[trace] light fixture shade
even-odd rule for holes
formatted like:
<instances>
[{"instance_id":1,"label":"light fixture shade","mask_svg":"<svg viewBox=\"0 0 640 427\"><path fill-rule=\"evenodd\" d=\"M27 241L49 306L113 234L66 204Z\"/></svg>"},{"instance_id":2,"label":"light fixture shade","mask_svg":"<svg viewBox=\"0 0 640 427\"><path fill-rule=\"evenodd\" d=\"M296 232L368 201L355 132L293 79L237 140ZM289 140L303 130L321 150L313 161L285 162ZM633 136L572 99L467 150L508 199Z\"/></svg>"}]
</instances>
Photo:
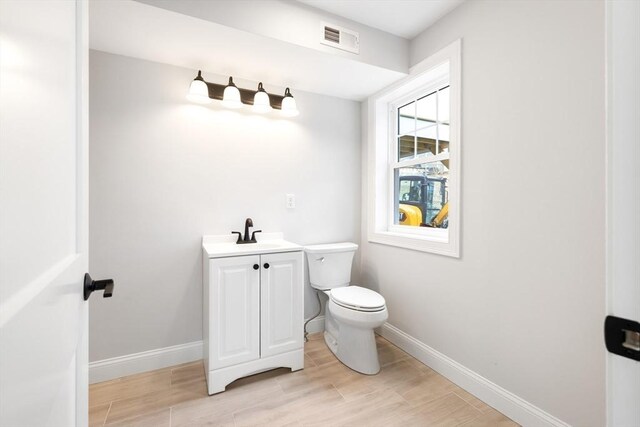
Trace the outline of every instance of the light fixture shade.
<instances>
[{"instance_id":1,"label":"light fixture shade","mask_svg":"<svg viewBox=\"0 0 640 427\"><path fill-rule=\"evenodd\" d=\"M284 97L282 103L281 112L283 116L292 117L296 116L300 113L297 108L296 102L291 93L289 88L286 88Z\"/></svg>"},{"instance_id":2,"label":"light fixture shade","mask_svg":"<svg viewBox=\"0 0 640 427\"><path fill-rule=\"evenodd\" d=\"M254 96L254 101L253 105L252 110L257 113L266 113L272 110L268 93L264 89L261 81L258 86L258 90Z\"/></svg>"},{"instance_id":3,"label":"light fixture shade","mask_svg":"<svg viewBox=\"0 0 640 427\"><path fill-rule=\"evenodd\" d=\"M200 69L196 78L192 82L189 89L188 93L186 97L190 101L203 104L208 104L212 102L212 98L209 98L209 94L207 85L203 79L201 75Z\"/></svg>"},{"instance_id":4,"label":"light fixture shade","mask_svg":"<svg viewBox=\"0 0 640 427\"><path fill-rule=\"evenodd\" d=\"M233 82L232 77L230 77L228 85L224 89L223 95L222 106L229 108L241 108L243 105L241 99L240 92Z\"/></svg>"}]
</instances>

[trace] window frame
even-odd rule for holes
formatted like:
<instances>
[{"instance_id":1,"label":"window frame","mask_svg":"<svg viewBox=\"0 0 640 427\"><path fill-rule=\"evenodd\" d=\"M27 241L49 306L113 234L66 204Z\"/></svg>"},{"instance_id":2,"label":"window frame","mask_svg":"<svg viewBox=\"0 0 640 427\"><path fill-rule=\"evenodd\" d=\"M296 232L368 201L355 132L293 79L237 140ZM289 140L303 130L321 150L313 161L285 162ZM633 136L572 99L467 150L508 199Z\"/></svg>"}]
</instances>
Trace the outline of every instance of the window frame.
<instances>
[{"instance_id":1,"label":"window frame","mask_svg":"<svg viewBox=\"0 0 640 427\"><path fill-rule=\"evenodd\" d=\"M455 257L459 257L460 249L460 192L461 140L460 136L461 84L461 40L458 40L411 68L409 76L397 83L367 99L368 183L368 217L367 221L368 241L415 250ZM394 170L400 165L421 164L434 162L449 157L449 225L447 229L407 226L395 224L395 189ZM447 154L439 153L435 156L399 161L398 157L397 124L397 109L448 84L450 100L449 137L449 149Z\"/></svg>"},{"instance_id":2,"label":"window frame","mask_svg":"<svg viewBox=\"0 0 640 427\"><path fill-rule=\"evenodd\" d=\"M414 145L414 157L407 160L400 160L398 155L399 149L398 138L400 134L398 127L398 110L404 106L415 101L417 107L417 102L424 97L443 89L443 86L449 87L449 75L437 79L424 86L389 104L389 141L388 168L387 175L389 191L389 199L393 201L393 206L389 210L387 219L389 231L400 233L407 233L425 236L438 241L445 241L448 237L448 232L442 229L410 226L395 224L396 207L395 180L395 169L436 162L450 159L450 153L439 153L430 157L417 157L417 145ZM417 138L417 132L428 127L416 128L412 130ZM438 118L433 126L438 127ZM418 144L416 137L413 144Z\"/></svg>"}]
</instances>

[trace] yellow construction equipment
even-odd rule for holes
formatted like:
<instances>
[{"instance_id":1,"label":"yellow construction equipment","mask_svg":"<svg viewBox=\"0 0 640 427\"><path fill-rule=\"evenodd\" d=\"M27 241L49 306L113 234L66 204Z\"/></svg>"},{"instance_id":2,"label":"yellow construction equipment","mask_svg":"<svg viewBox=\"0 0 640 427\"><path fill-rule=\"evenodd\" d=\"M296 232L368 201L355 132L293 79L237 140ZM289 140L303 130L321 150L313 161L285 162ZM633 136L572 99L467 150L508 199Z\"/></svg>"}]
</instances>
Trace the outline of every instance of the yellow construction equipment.
<instances>
[{"instance_id":1,"label":"yellow construction equipment","mask_svg":"<svg viewBox=\"0 0 640 427\"><path fill-rule=\"evenodd\" d=\"M398 208L399 212L398 223L403 225L438 228L448 228L448 223L447 178L443 176L432 177L420 175L405 175L398 178L397 196L398 200Z\"/></svg>"},{"instance_id":2,"label":"yellow construction equipment","mask_svg":"<svg viewBox=\"0 0 640 427\"><path fill-rule=\"evenodd\" d=\"M400 225L417 226L421 226L437 228L441 228L443 223L448 217L448 201L432 219L428 224L422 224L422 212L419 207L405 204L399 204L399 221Z\"/></svg>"},{"instance_id":3,"label":"yellow construction equipment","mask_svg":"<svg viewBox=\"0 0 640 427\"><path fill-rule=\"evenodd\" d=\"M440 228L445 220L448 218L448 201L442 208L433 218L429 224L426 226L430 227L433 227Z\"/></svg>"},{"instance_id":4,"label":"yellow construction equipment","mask_svg":"<svg viewBox=\"0 0 640 427\"><path fill-rule=\"evenodd\" d=\"M400 214L399 217L399 223L402 225L416 226L420 226L422 221L422 213L420 209L416 206L405 204L400 204L399 207Z\"/></svg>"}]
</instances>

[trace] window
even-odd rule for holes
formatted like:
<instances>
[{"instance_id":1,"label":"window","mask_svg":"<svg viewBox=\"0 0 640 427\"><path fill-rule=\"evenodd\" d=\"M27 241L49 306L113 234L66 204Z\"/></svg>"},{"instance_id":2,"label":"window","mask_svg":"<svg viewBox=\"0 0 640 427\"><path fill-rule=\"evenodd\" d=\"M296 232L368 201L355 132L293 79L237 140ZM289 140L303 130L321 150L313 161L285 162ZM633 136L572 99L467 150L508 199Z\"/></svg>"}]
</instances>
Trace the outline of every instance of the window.
<instances>
[{"instance_id":1,"label":"window","mask_svg":"<svg viewBox=\"0 0 640 427\"><path fill-rule=\"evenodd\" d=\"M460 42L458 41L414 67L409 77L368 100L369 162L369 192L368 239L373 242L459 257L460 202L459 198L460 154Z\"/></svg>"},{"instance_id":2,"label":"window","mask_svg":"<svg viewBox=\"0 0 640 427\"><path fill-rule=\"evenodd\" d=\"M393 179L392 185L394 191L393 224L408 227L448 228L449 141L449 122L450 114L449 85L447 79L443 78L441 82L435 82L425 95L424 88L412 94L408 103L406 99L399 105L393 105L391 112L392 128L395 135L391 144L396 144L392 149L395 158L390 162L388 176ZM391 228L403 232L401 228Z\"/></svg>"}]
</instances>

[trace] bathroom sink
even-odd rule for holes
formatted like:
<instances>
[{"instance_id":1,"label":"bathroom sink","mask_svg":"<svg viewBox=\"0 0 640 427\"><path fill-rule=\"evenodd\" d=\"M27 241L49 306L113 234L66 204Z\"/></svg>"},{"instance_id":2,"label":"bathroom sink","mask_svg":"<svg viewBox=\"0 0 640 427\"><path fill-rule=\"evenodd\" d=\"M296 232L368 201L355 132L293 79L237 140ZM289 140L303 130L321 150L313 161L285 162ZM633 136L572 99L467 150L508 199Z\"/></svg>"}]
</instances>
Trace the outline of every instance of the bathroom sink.
<instances>
[{"instance_id":1,"label":"bathroom sink","mask_svg":"<svg viewBox=\"0 0 640 427\"><path fill-rule=\"evenodd\" d=\"M233 243L234 247L232 249L242 252L251 252L267 250L276 249L280 249L286 246L288 242L283 241L279 242L261 242L250 244L239 244Z\"/></svg>"},{"instance_id":2,"label":"bathroom sink","mask_svg":"<svg viewBox=\"0 0 640 427\"><path fill-rule=\"evenodd\" d=\"M283 233L263 233L257 237L258 243L236 244L236 236L230 235L215 235L203 236L203 248L204 254L210 258L227 257L231 256L261 254L283 252L299 251L303 249L302 246L283 240Z\"/></svg>"}]
</instances>

